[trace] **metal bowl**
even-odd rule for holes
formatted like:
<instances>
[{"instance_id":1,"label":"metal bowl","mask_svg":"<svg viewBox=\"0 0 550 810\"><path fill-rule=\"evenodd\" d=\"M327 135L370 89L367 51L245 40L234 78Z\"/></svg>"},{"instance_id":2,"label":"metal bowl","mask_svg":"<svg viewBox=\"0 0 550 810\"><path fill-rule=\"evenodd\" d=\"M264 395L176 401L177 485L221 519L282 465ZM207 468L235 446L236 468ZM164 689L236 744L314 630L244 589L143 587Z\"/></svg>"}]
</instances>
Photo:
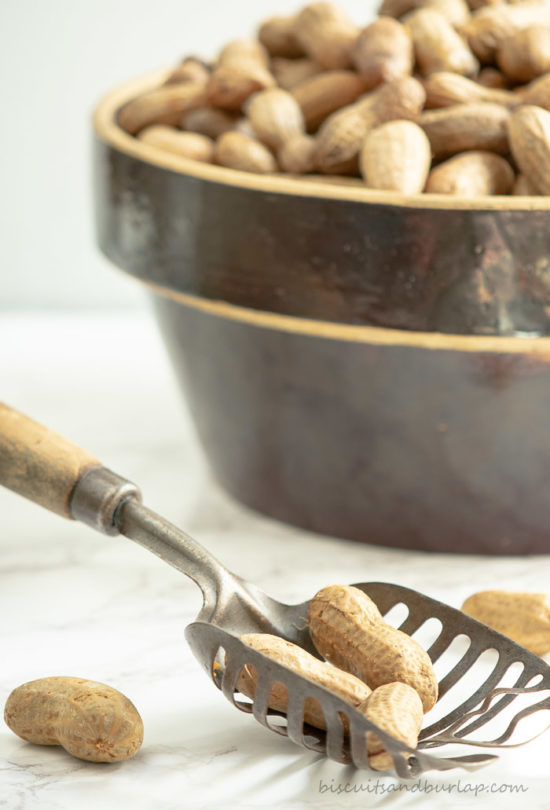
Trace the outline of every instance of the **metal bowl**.
<instances>
[{"instance_id":1,"label":"metal bowl","mask_svg":"<svg viewBox=\"0 0 550 810\"><path fill-rule=\"evenodd\" d=\"M113 263L143 281L151 292L164 338L214 473L223 486L242 502L271 516L314 531L371 543L430 550L517 554L549 552L550 501L546 483L550 475L550 433L546 424L550 395L550 198L516 197L459 198L425 194L411 197L282 176L259 176L199 163L162 152L129 136L117 124L117 111L130 99L160 82L158 74L132 82L106 96L96 108L94 166L98 242Z\"/></svg>"}]
</instances>

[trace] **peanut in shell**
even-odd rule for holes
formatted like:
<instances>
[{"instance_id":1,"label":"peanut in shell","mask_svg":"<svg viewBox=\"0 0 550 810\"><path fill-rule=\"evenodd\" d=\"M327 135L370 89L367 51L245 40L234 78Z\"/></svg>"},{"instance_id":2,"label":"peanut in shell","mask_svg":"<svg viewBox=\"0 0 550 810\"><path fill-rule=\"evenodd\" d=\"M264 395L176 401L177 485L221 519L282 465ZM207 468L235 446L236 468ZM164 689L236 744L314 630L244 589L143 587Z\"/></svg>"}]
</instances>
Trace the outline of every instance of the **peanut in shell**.
<instances>
[{"instance_id":1,"label":"peanut in shell","mask_svg":"<svg viewBox=\"0 0 550 810\"><path fill-rule=\"evenodd\" d=\"M396 681L407 684L417 691L425 712L432 708L438 697L438 685L431 661L426 651L411 637L387 624L373 601L362 591L351 586L335 585L322 588L310 602L308 616L310 634L317 651L328 661L365 681L373 690L382 685Z\"/></svg>"}]
</instances>

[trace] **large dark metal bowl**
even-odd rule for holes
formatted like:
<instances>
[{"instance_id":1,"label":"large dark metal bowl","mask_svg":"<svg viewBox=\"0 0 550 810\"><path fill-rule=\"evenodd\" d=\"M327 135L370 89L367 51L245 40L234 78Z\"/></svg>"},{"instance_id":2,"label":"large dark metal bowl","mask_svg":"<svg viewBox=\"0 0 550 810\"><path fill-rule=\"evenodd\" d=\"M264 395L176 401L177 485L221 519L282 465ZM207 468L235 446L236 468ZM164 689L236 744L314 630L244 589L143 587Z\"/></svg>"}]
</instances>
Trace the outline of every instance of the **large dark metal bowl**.
<instances>
[{"instance_id":1,"label":"large dark metal bowl","mask_svg":"<svg viewBox=\"0 0 550 810\"><path fill-rule=\"evenodd\" d=\"M95 195L100 248L115 264L143 281L152 292L159 323L205 450L218 481L239 500L267 514L311 530L372 543L430 550L520 554L550 552L550 198L520 197L455 198L432 195L409 197L280 176L253 175L189 161L163 152L126 134L117 124L117 112L125 102L160 80L156 74L109 93L95 112Z\"/></svg>"}]
</instances>

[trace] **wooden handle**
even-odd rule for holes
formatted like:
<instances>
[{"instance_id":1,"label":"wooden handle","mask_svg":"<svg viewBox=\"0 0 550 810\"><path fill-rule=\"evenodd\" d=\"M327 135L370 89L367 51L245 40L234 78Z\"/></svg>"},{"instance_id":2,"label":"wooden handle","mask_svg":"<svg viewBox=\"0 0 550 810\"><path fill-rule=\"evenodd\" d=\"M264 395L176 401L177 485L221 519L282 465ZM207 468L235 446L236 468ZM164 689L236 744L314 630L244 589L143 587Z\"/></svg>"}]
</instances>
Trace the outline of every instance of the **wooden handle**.
<instances>
[{"instance_id":1,"label":"wooden handle","mask_svg":"<svg viewBox=\"0 0 550 810\"><path fill-rule=\"evenodd\" d=\"M69 507L70 496L77 482L85 472L94 467L102 466L98 460L67 440L6 405L0 402L0 484L50 510L67 518L71 518Z\"/></svg>"}]
</instances>

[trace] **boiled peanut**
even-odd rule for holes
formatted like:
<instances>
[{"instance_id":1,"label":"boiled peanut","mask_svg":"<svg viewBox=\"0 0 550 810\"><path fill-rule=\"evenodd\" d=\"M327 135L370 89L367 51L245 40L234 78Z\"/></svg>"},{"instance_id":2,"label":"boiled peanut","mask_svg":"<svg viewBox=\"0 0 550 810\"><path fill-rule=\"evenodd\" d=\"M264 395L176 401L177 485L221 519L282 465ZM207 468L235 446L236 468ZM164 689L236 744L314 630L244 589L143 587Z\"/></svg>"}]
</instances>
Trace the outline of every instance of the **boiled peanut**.
<instances>
[{"instance_id":1,"label":"boiled peanut","mask_svg":"<svg viewBox=\"0 0 550 810\"><path fill-rule=\"evenodd\" d=\"M240 110L245 102L253 93L274 85L275 81L270 72L258 61L244 58L240 60L222 62L212 73L207 88L207 98L211 105L227 110L236 111Z\"/></svg>"},{"instance_id":2,"label":"boiled peanut","mask_svg":"<svg viewBox=\"0 0 550 810\"><path fill-rule=\"evenodd\" d=\"M534 653L540 656L550 653L550 596L542 593L528 593L500 590L488 590L475 593L466 599L461 608L463 612L505 635Z\"/></svg>"},{"instance_id":3,"label":"boiled peanut","mask_svg":"<svg viewBox=\"0 0 550 810\"><path fill-rule=\"evenodd\" d=\"M180 156L201 162L212 162L214 155L214 140L204 135L188 132L183 132L172 127L160 125L153 125L141 131L138 136L140 140L151 145Z\"/></svg>"},{"instance_id":4,"label":"boiled peanut","mask_svg":"<svg viewBox=\"0 0 550 810\"><path fill-rule=\"evenodd\" d=\"M283 171L295 174L304 174L314 171L315 167L315 160L316 146L315 139L311 136L303 134L299 134L292 137L282 145L277 154L277 158L280 166Z\"/></svg>"},{"instance_id":5,"label":"boiled peanut","mask_svg":"<svg viewBox=\"0 0 550 810\"><path fill-rule=\"evenodd\" d=\"M517 177L514 184L512 194L516 196L535 196L539 195L539 191L526 176L520 173Z\"/></svg>"},{"instance_id":6,"label":"boiled peanut","mask_svg":"<svg viewBox=\"0 0 550 810\"><path fill-rule=\"evenodd\" d=\"M11 692L5 706L4 718L10 729L27 741L43 745L60 745L75 757L94 762L114 762L133 757L140 747L143 739L143 726L141 718L133 704L122 694L111 687L101 683L73 677L50 677L39 679L23 684Z\"/></svg>"},{"instance_id":7,"label":"boiled peanut","mask_svg":"<svg viewBox=\"0 0 550 810\"><path fill-rule=\"evenodd\" d=\"M258 39L272 57L282 57L292 59L303 56L304 52L295 35L294 30L296 22L295 16L277 16L264 21L258 29Z\"/></svg>"},{"instance_id":8,"label":"boiled peanut","mask_svg":"<svg viewBox=\"0 0 550 810\"><path fill-rule=\"evenodd\" d=\"M294 34L306 53L326 69L343 69L351 66L351 50L359 32L358 28L340 7L330 2L314 2L303 8L297 15L294 30Z\"/></svg>"},{"instance_id":9,"label":"boiled peanut","mask_svg":"<svg viewBox=\"0 0 550 810\"><path fill-rule=\"evenodd\" d=\"M438 684L429 656L423 648L411 637L387 624L373 601L362 591L351 586L335 585L322 588L310 602L308 616L310 636L318 652L335 666L359 677L373 689L385 684L397 681L407 684L417 691L425 712L432 708L438 697Z\"/></svg>"},{"instance_id":10,"label":"boiled peanut","mask_svg":"<svg viewBox=\"0 0 550 810\"><path fill-rule=\"evenodd\" d=\"M381 729L412 748L416 747L423 720L424 712L421 700L415 689L402 682L391 682L378 687L357 707L359 711L372 721ZM378 770L393 768L393 758L388 754L386 759L381 755L385 753L384 745L379 737L373 732L367 732L367 752L370 766Z\"/></svg>"},{"instance_id":11,"label":"boiled peanut","mask_svg":"<svg viewBox=\"0 0 550 810\"><path fill-rule=\"evenodd\" d=\"M426 93L426 108L430 109L477 102L488 102L500 104L504 106L516 106L521 100L511 91L484 86L468 78L455 73L443 71L433 73L422 82Z\"/></svg>"},{"instance_id":12,"label":"boiled peanut","mask_svg":"<svg viewBox=\"0 0 550 810\"><path fill-rule=\"evenodd\" d=\"M184 115L180 122L180 126L185 130L189 132L201 134L211 138L216 139L222 134L232 129L236 126L238 119L238 115L222 110L211 107L201 107L190 111Z\"/></svg>"},{"instance_id":13,"label":"boiled peanut","mask_svg":"<svg viewBox=\"0 0 550 810\"><path fill-rule=\"evenodd\" d=\"M412 36L417 66L421 73L425 76L436 71L449 71L472 77L479 69L478 61L466 43L442 14L432 8L423 8L408 14L404 21Z\"/></svg>"},{"instance_id":14,"label":"boiled peanut","mask_svg":"<svg viewBox=\"0 0 550 810\"><path fill-rule=\"evenodd\" d=\"M308 132L315 131L331 114L355 101L365 90L366 85L363 78L351 71L340 70L324 72L309 78L295 86L292 90L292 94L302 109Z\"/></svg>"},{"instance_id":15,"label":"boiled peanut","mask_svg":"<svg viewBox=\"0 0 550 810\"><path fill-rule=\"evenodd\" d=\"M265 47L259 42L253 38L241 38L243 39L233 40L226 44L218 54L217 65L245 62L254 62L258 65L268 69L269 65L269 55Z\"/></svg>"},{"instance_id":16,"label":"boiled peanut","mask_svg":"<svg viewBox=\"0 0 550 810\"><path fill-rule=\"evenodd\" d=\"M455 27L459 27L467 22L470 16L468 5L462 0L384 0L379 9L379 15L386 15L399 18L412 10L422 8L432 8L440 13Z\"/></svg>"},{"instance_id":17,"label":"boiled peanut","mask_svg":"<svg viewBox=\"0 0 550 810\"><path fill-rule=\"evenodd\" d=\"M506 90L509 89L509 82L502 72L495 67L485 66L479 72L475 79L476 83L484 87L502 90Z\"/></svg>"},{"instance_id":18,"label":"boiled peanut","mask_svg":"<svg viewBox=\"0 0 550 810\"><path fill-rule=\"evenodd\" d=\"M502 41L498 47L496 57L497 63L505 75L515 82L528 82L541 76L550 70L550 26L544 26L534 25L516 32Z\"/></svg>"},{"instance_id":19,"label":"boiled peanut","mask_svg":"<svg viewBox=\"0 0 550 810\"><path fill-rule=\"evenodd\" d=\"M526 105L534 105L550 111L550 72L530 83L523 88L520 96L521 102Z\"/></svg>"},{"instance_id":20,"label":"boiled peanut","mask_svg":"<svg viewBox=\"0 0 550 810\"><path fill-rule=\"evenodd\" d=\"M411 74L413 67L413 46L411 37L407 29L391 17L380 17L361 31L353 47L352 56L355 65L358 71L365 81L365 89L372 89L384 81L390 81Z\"/></svg>"},{"instance_id":21,"label":"boiled peanut","mask_svg":"<svg viewBox=\"0 0 550 810\"><path fill-rule=\"evenodd\" d=\"M246 112L257 137L271 149L278 149L288 140L294 136L303 134L305 127L303 113L297 101L289 92L278 88L269 88L254 95L248 104Z\"/></svg>"},{"instance_id":22,"label":"boiled peanut","mask_svg":"<svg viewBox=\"0 0 550 810\"><path fill-rule=\"evenodd\" d=\"M135 135L147 126L158 124L176 125L184 113L194 108L203 106L207 102L206 89L207 85L203 83L186 82L172 85L168 85L144 94L128 102L120 111L118 115L118 125L130 134Z\"/></svg>"},{"instance_id":23,"label":"boiled peanut","mask_svg":"<svg viewBox=\"0 0 550 810\"><path fill-rule=\"evenodd\" d=\"M289 59L282 57L274 57L271 61L271 70L278 86L287 90L291 90L304 81L322 72L322 67L314 60L307 57L294 59Z\"/></svg>"},{"instance_id":24,"label":"boiled peanut","mask_svg":"<svg viewBox=\"0 0 550 810\"><path fill-rule=\"evenodd\" d=\"M520 170L541 194L550 195L550 112L537 106L527 105L518 107L510 116L509 129L509 137L512 154Z\"/></svg>"},{"instance_id":25,"label":"boiled peanut","mask_svg":"<svg viewBox=\"0 0 550 810\"><path fill-rule=\"evenodd\" d=\"M215 151L215 161L221 165L238 170L259 173L272 173L277 171L277 163L271 152L259 141L241 132L235 131L230 131L223 134L217 141Z\"/></svg>"},{"instance_id":26,"label":"boiled peanut","mask_svg":"<svg viewBox=\"0 0 550 810\"><path fill-rule=\"evenodd\" d=\"M462 28L462 34L466 37L473 52L482 63L493 63L500 45L507 37L524 28L534 25L550 25L550 9L538 3L523 2L515 4L498 3L497 5L484 7L477 10Z\"/></svg>"},{"instance_id":27,"label":"boiled peanut","mask_svg":"<svg viewBox=\"0 0 550 810\"><path fill-rule=\"evenodd\" d=\"M210 71L208 67L200 60L194 57L188 57L172 71L164 82L164 86L184 82L205 83L209 80Z\"/></svg>"},{"instance_id":28,"label":"boiled peanut","mask_svg":"<svg viewBox=\"0 0 550 810\"><path fill-rule=\"evenodd\" d=\"M321 661L300 647L280 637L269 634L245 634L240 637L241 641L303 677L328 689L353 706L357 706L370 695L371 690L363 681L326 663ZM307 697L304 703L304 721L319 729L326 729L326 723L321 707L316 699ZM254 697L257 680L255 669L246 664L240 673L237 685L238 690L250 698ZM286 712L288 704L288 695L286 687L280 683L274 683L268 699L268 706L279 711ZM349 729L348 719L344 717L344 729Z\"/></svg>"},{"instance_id":29,"label":"boiled peanut","mask_svg":"<svg viewBox=\"0 0 550 810\"><path fill-rule=\"evenodd\" d=\"M472 151L459 154L441 163L431 171L426 184L425 192L456 195L471 197L494 194L498 195L509 194L514 186L514 172L509 163L502 157L490 152Z\"/></svg>"},{"instance_id":30,"label":"boiled peanut","mask_svg":"<svg viewBox=\"0 0 550 810\"><path fill-rule=\"evenodd\" d=\"M509 149L508 138L508 123L510 119L510 113L508 109L498 104L481 102L480 103L462 104L422 113L418 120L419 125L423 128L430 141L434 158L440 158L471 150L491 151L505 155Z\"/></svg>"},{"instance_id":31,"label":"boiled peanut","mask_svg":"<svg viewBox=\"0 0 550 810\"><path fill-rule=\"evenodd\" d=\"M415 123L405 120L396 120L385 123L367 133L360 155L360 164L361 172L366 184L369 188L400 192L404 194L415 194L423 191L430 168L431 156L430 142L422 129Z\"/></svg>"}]
</instances>

